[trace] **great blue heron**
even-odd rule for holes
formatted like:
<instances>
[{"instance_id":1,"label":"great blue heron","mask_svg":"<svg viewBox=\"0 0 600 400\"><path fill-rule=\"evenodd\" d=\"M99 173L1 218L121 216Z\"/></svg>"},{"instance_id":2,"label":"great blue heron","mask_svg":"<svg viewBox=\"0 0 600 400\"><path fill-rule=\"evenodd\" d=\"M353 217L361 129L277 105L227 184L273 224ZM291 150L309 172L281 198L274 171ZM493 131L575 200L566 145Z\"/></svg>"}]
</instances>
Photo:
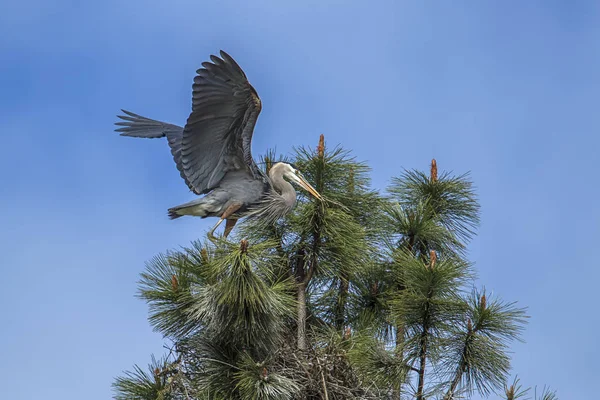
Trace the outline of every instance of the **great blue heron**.
<instances>
[{"instance_id":1,"label":"great blue heron","mask_svg":"<svg viewBox=\"0 0 600 400\"><path fill-rule=\"evenodd\" d=\"M209 232L209 237L214 239L213 232L226 219L225 238L230 232L239 218L250 215L259 217L264 221L273 222L290 212L296 203L296 193L292 185L283 178L297 184L319 199L320 195L291 164L281 162L274 164L267 175L259 169L251 154L251 141L255 125L262 107L260 98L237 63L227 53L220 51L221 58L211 55L211 62L203 62L194 79L192 101L192 111L184 127L146 118L122 109L126 115L119 115L120 121L116 123L121 128L115 129L123 136L150 138L166 137L178 170L191 191L203 197L169 209L168 214L171 220L186 215L205 217L219 217L219 220Z\"/></svg>"}]
</instances>

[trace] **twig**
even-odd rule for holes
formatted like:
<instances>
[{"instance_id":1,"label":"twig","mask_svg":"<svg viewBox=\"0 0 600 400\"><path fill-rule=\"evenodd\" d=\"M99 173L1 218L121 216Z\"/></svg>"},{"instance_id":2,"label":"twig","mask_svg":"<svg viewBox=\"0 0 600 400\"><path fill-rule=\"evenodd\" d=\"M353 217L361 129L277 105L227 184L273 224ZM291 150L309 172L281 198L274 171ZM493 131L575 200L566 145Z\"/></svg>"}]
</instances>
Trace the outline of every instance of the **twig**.
<instances>
[{"instance_id":1,"label":"twig","mask_svg":"<svg viewBox=\"0 0 600 400\"><path fill-rule=\"evenodd\" d=\"M322 386L324 391L325 400L329 400L327 388L323 370L319 360L318 355L316 358L317 364L321 373L322 382Z\"/></svg>"},{"instance_id":2,"label":"twig","mask_svg":"<svg viewBox=\"0 0 600 400\"><path fill-rule=\"evenodd\" d=\"M309 371L305 368L304 364L299 360L295 353L292 353L293 357L297 360L298 363L305 372L310 382L311 379L311 376Z\"/></svg>"},{"instance_id":3,"label":"twig","mask_svg":"<svg viewBox=\"0 0 600 400\"><path fill-rule=\"evenodd\" d=\"M187 400L190 400L189 394L186 386L185 383L183 385L185 393Z\"/></svg>"}]
</instances>

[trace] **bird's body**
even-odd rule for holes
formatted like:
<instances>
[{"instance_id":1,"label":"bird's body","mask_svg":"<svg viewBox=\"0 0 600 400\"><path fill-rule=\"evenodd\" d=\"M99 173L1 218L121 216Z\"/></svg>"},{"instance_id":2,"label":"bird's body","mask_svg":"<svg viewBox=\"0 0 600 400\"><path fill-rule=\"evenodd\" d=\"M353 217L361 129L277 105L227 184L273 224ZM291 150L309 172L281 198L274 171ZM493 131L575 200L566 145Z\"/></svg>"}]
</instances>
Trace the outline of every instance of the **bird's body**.
<instances>
[{"instance_id":1,"label":"bird's body","mask_svg":"<svg viewBox=\"0 0 600 400\"><path fill-rule=\"evenodd\" d=\"M154 120L123 110L126 115L118 117L124 121L117 123L122 136L149 138L166 137L178 170L191 191L203 197L169 209L168 214L173 219L186 215L204 217L220 217L219 221L211 231L209 236L223 220L227 220L225 237L239 218L250 215L272 222L290 212L296 202L296 192L285 177L298 184L320 199L320 196L295 168L286 163L275 163L267 175L258 168L251 154L251 140L254 128L262 106L259 97L236 62L227 53L221 52L221 58L211 56L211 62L205 62L194 79L192 105L192 111L184 127Z\"/></svg>"},{"instance_id":2,"label":"bird's body","mask_svg":"<svg viewBox=\"0 0 600 400\"><path fill-rule=\"evenodd\" d=\"M248 175L245 171L231 171L226 174L220 182L219 186L203 197L181 205L168 209L169 217L173 219L186 215L205 217L220 217L225 210L232 205L241 203L240 207L231 217L240 217L244 215L252 205L258 204L265 194L270 190L269 186L260 180L254 179Z\"/></svg>"}]
</instances>

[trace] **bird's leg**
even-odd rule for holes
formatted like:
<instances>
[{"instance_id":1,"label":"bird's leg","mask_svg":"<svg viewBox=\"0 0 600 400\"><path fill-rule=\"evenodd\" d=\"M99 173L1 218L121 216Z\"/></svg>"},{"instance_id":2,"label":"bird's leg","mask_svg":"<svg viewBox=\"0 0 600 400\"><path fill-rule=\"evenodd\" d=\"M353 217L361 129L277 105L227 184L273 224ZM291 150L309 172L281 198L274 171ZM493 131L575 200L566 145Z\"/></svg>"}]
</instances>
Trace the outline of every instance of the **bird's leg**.
<instances>
[{"instance_id":1,"label":"bird's leg","mask_svg":"<svg viewBox=\"0 0 600 400\"><path fill-rule=\"evenodd\" d=\"M215 225L209 232L207 236L213 243L216 242L216 237L214 236L214 232L223 221L225 219L221 218L220 218L218 222Z\"/></svg>"},{"instance_id":2,"label":"bird's leg","mask_svg":"<svg viewBox=\"0 0 600 400\"><path fill-rule=\"evenodd\" d=\"M243 205L239 203L233 203L224 211L219 220L211 230L209 231L208 236L209 239L214 242L216 239L214 236L214 232L223 221L226 220L240 208ZM224 236L226 237L229 233L233 227L234 223L228 231L226 225L226 230ZM226 224L229 225L229 220Z\"/></svg>"},{"instance_id":3,"label":"bird's leg","mask_svg":"<svg viewBox=\"0 0 600 400\"><path fill-rule=\"evenodd\" d=\"M224 236L226 239L228 235L234 227L237 222L237 219L231 219L231 218L226 220L226 224L224 232Z\"/></svg>"}]
</instances>

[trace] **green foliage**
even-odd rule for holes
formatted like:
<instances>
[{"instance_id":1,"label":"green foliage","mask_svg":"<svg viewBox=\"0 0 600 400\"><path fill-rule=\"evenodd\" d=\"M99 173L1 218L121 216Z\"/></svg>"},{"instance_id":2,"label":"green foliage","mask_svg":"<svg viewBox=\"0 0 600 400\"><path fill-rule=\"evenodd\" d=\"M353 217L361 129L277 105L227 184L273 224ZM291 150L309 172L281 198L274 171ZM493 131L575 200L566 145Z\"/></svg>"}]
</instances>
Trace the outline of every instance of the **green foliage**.
<instances>
[{"instance_id":1,"label":"green foliage","mask_svg":"<svg viewBox=\"0 0 600 400\"><path fill-rule=\"evenodd\" d=\"M384 342L380 340L370 332L367 331L358 333L352 336L352 344L348 353L350 361L361 381L374 392L382 396L391 390L399 390L401 385L405 383L408 375L409 369L407 364L384 346Z\"/></svg>"},{"instance_id":2,"label":"green foliage","mask_svg":"<svg viewBox=\"0 0 600 400\"><path fill-rule=\"evenodd\" d=\"M170 366L166 359L156 360L152 355L152 361L148 366L148 371L144 371L143 369L136 365L133 372L126 372L124 377L118 377L113 385L117 392L116 400L169 400L177 398L171 394L173 378L167 374L163 373Z\"/></svg>"},{"instance_id":3,"label":"green foliage","mask_svg":"<svg viewBox=\"0 0 600 400\"><path fill-rule=\"evenodd\" d=\"M469 240L474 234L479 222L479 211L480 207L471 182L468 179L468 174L457 176L452 176L448 173L442 173L438 179L434 179L419 170L405 171L399 178L392 178L392 184L388 190L401 205L410 207L420 203L428 203L439 222L450 231L455 233L462 240Z\"/></svg>"},{"instance_id":4,"label":"green foliage","mask_svg":"<svg viewBox=\"0 0 600 400\"><path fill-rule=\"evenodd\" d=\"M469 266L459 260L449 259L432 264L423 264L420 259L412 257L409 253L403 253L397 261L401 267L398 279L404 289L395 293L391 301L391 312L395 319L404 327L406 338L403 347L407 360L412 364L419 358L423 345L423 338L426 337L429 344L429 356L435 360L439 357L438 351L446 334L457 322L465 306L460 296L460 290L468 275Z\"/></svg>"},{"instance_id":5,"label":"green foliage","mask_svg":"<svg viewBox=\"0 0 600 400\"><path fill-rule=\"evenodd\" d=\"M433 210L428 199L409 206L396 203L390 204L386 207L388 230L397 241L390 246L400 249L405 249L417 255L424 257L428 256L430 250L434 250L440 254L450 257L461 257L464 253L465 247L463 243L459 241L455 234L440 223Z\"/></svg>"},{"instance_id":6,"label":"green foliage","mask_svg":"<svg viewBox=\"0 0 600 400\"><path fill-rule=\"evenodd\" d=\"M139 296L149 304L150 312L149 321L156 330L169 337L183 337L199 327L198 321L189 318L189 313L195 302L191 288L193 284L199 284L205 280L200 272L205 263L200 259L198 263L190 262L189 255L193 252L187 251L183 253L170 253L166 255L158 255L146 264L146 271L141 274ZM194 243L194 248L200 245Z\"/></svg>"},{"instance_id":7,"label":"green foliage","mask_svg":"<svg viewBox=\"0 0 600 400\"><path fill-rule=\"evenodd\" d=\"M205 274L209 275L211 284L207 284L197 287L194 305L190 309L190 318L202 322L207 329L217 335L235 335L230 341L236 345L249 347L254 346L265 348L276 346L284 327L285 317L293 315L293 299L288 294L291 288L290 281L277 281L268 267L276 256L271 254L272 243L265 242L244 249L244 245L238 246L223 244L223 248L219 249L219 254L207 263Z\"/></svg>"},{"instance_id":8,"label":"green foliage","mask_svg":"<svg viewBox=\"0 0 600 400\"><path fill-rule=\"evenodd\" d=\"M466 246L479 224L479 205L468 175L438 174L435 162L429 174L410 170L393 179L387 197L370 188L369 167L338 146L329 151L322 137L315 149L299 147L291 160L324 198L322 202L299 190L297 206L292 213L271 226L249 219L238 224L226 242L202 243L154 257L141 275L139 296L149 304L149 323L174 345L173 355L149 365L149 374L136 366L114 382L117 399L253 400L266 399L332 399L467 398L475 392L485 396L502 391L508 400L526 395L517 378L509 387L507 381L510 371L509 345L519 338L527 318L523 309L473 288L474 269L466 257ZM283 159L270 150L259 164L267 171L274 162ZM545 390L541 399L555 400L553 392Z\"/></svg>"},{"instance_id":9,"label":"green foliage","mask_svg":"<svg viewBox=\"0 0 600 400\"><path fill-rule=\"evenodd\" d=\"M446 372L456 387L461 383L462 391L470 395L476 390L482 394L487 395L493 391L498 391L505 386L510 370L510 359L508 355L509 345L511 341L519 338L526 320L525 310L516 307L514 303L504 303L501 299L491 298L483 291L474 290L468 300L466 309L463 318L456 323L456 328L449 338L444 348L445 357L440 369ZM451 388L446 395L449 396L455 389Z\"/></svg>"},{"instance_id":10,"label":"green foliage","mask_svg":"<svg viewBox=\"0 0 600 400\"><path fill-rule=\"evenodd\" d=\"M537 394L537 389L535 395L535 400L558 400L558 395L557 397L556 392L547 387L544 387L541 392L539 396Z\"/></svg>"},{"instance_id":11,"label":"green foliage","mask_svg":"<svg viewBox=\"0 0 600 400\"><path fill-rule=\"evenodd\" d=\"M509 387L505 382L504 387L504 393L506 397L506 400L515 400L523 398L525 397L531 388L523 388L518 377L515 377L512 384Z\"/></svg>"},{"instance_id":12,"label":"green foliage","mask_svg":"<svg viewBox=\"0 0 600 400\"><path fill-rule=\"evenodd\" d=\"M278 373L270 373L265 363L257 363L248 356L245 356L241 361L241 366L239 370L235 375L237 383L236 387L240 393L240 397L244 399L257 400L282 400L289 399L300 390L299 386L293 380Z\"/></svg>"}]
</instances>

